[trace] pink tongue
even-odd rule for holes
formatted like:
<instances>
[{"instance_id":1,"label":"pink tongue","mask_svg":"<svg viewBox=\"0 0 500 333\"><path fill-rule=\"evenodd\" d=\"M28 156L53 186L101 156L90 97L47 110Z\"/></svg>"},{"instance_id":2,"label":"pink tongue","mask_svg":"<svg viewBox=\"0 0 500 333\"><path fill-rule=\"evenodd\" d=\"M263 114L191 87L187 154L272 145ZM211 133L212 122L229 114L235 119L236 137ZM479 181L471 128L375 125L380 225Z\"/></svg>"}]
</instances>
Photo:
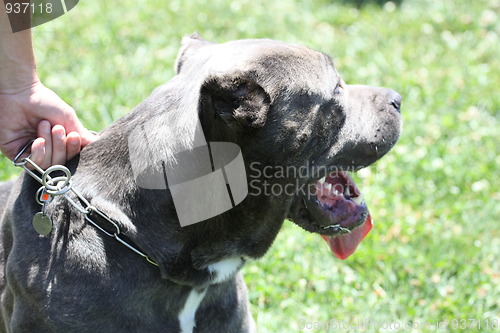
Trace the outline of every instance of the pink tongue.
<instances>
[{"instance_id":1,"label":"pink tongue","mask_svg":"<svg viewBox=\"0 0 500 333\"><path fill-rule=\"evenodd\" d=\"M372 228L373 224L370 213L363 224L352 230L350 233L335 237L321 235L329 245L331 250L337 258L344 260L354 253L356 249L359 244L369 232Z\"/></svg>"}]
</instances>

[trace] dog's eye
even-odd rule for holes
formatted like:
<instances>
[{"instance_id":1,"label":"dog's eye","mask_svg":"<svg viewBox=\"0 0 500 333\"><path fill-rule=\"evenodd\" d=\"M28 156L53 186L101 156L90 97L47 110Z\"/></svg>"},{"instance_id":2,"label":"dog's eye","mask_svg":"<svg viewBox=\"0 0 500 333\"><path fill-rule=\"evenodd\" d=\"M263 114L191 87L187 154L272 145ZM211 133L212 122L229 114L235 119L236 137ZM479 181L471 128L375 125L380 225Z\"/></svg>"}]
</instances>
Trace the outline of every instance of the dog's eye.
<instances>
[{"instance_id":1,"label":"dog's eye","mask_svg":"<svg viewBox=\"0 0 500 333\"><path fill-rule=\"evenodd\" d=\"M335 94L333 95L338 95L342 93L343 89L341 82L337 83L337 84L333 92Z\"/></svg>"}]
</instances>

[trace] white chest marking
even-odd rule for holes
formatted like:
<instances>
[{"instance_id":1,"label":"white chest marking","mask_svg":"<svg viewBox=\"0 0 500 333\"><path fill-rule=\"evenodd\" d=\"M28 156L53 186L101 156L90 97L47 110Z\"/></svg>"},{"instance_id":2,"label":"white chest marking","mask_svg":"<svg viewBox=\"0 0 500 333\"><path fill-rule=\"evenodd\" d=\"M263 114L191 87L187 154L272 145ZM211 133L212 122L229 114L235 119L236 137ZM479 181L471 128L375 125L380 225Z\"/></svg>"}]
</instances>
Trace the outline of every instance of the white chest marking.
<instances>
[{"instance_id":1,"label":"white chest marking","mask_svg":"<svg viewBox=\"0 0 500 333\"><path fill-rule=\"evenodd\" d=\"M181 333L192 333L193 329L196 325L195 320L195 316L196 312L206 293L206 289L200 292L194 289L190 293L183 308L179 314L178 318L180 323Z\"/></svg>"},{"instance_id":2,"label":"white chest marking","mask_svg":"<svg viewBox=\"0 0 500 333\"><path fill-rule=\"evenodd\" d=\"M193 289L188 296L183 308L178 316L181 330L181 333L192 333L194 327L196 326L195 319L196 312L204 297L207 289L200 292L194 289ZM212 284L220 283L230 278L240 269L243 264L243 259L239 257L225 259L208 266L208 270L214 274L214 279L212 280Z\"/></svg>"},{"instance_id":3,"label":"white chest marking","mask_svg":"<svg viewBox=\"0 0 500 333\"><path fill-rule=\"evenodd\" d=\"M216 284L224 281L233 276L241 267L243 263L243 259L240 257L231 258L222 260L216 263L209 265L208 268L209 271L215 273L214 279L212 280L212 284Z\"/></svg>"}]
</instances>

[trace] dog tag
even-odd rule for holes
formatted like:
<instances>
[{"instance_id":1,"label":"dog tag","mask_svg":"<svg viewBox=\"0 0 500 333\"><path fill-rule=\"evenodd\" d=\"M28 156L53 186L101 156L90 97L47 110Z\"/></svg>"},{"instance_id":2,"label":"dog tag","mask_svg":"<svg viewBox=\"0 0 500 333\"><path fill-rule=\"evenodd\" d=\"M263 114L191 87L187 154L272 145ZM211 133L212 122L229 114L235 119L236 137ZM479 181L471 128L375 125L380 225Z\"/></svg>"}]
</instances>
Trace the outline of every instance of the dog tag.
<instances>
[{"instance_id":1,"label":"dog tag","mask_svg":"<svg viewBox=\"0 0 500 333\"><path fill-rule=\"evenodd\" d=\"M47 236L52 230L53 225L51 220L50 217L41 212L39 212L34 215L33 219L32 224L34 228L37 233L43 236Z\"/></svg>"}]
</instances>

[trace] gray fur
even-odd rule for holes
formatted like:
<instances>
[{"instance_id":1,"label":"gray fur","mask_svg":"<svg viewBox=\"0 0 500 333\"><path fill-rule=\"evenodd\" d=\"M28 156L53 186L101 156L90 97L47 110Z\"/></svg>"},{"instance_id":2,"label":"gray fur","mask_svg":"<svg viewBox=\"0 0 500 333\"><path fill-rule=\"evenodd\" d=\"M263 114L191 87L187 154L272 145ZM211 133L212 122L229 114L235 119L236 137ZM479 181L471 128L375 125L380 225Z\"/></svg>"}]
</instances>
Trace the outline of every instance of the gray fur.
<instances>
[{"instance_id":1,"label":"gray fur","mask_svg":"<svg viewBox=\"0 0 500 333\"><path fill-rule=\"evenodd\" d=\"M153 140L143 151L147 160L147 149L168 155L172 140L188 149L192 143L182 135L172 137L171 133L192 133L199 117L207 141L224 141L239 144L249 175L249 163L256 162L261 166L302 166L312 161L317 165L347 167L367 166L385 154L395 143L400 131L399 96L391 89L344 85L341 95L334 94L339 77L329 56L306 48L269 40L245 40L219 44L209 43L197 35L185 38L176 65L178 75L158 88L129 114L100 133L99 140L85 147L79 156L68 163L73 175L73 184L84 196L118 223L125 234L161 267L156 267L85 222L84 217L59 196L47 208L56 225L48 237L36 235L31 225L32 216L40 209L33 197L39 185L26 174L15 181L0 185L1 251L1 332L180 332L178 316L192 288L208 291L196 313L196 332L251 332L254 326L248 310L246 288L240 273L218 284L213 284L214 276L207 267L223 259L234 257L256 259L262 257L271 245L287 216L294 219L292 212L293 196L249 196L232 210L204 222L180 228L169 190L148 190L136 186L128 157L127 138L134 128L151 120L157 125ZM299 183L310 183L313 179L299 179ZM273 179L274 183L284 183L284 179Z\"/></svg>"}]
</instances>

